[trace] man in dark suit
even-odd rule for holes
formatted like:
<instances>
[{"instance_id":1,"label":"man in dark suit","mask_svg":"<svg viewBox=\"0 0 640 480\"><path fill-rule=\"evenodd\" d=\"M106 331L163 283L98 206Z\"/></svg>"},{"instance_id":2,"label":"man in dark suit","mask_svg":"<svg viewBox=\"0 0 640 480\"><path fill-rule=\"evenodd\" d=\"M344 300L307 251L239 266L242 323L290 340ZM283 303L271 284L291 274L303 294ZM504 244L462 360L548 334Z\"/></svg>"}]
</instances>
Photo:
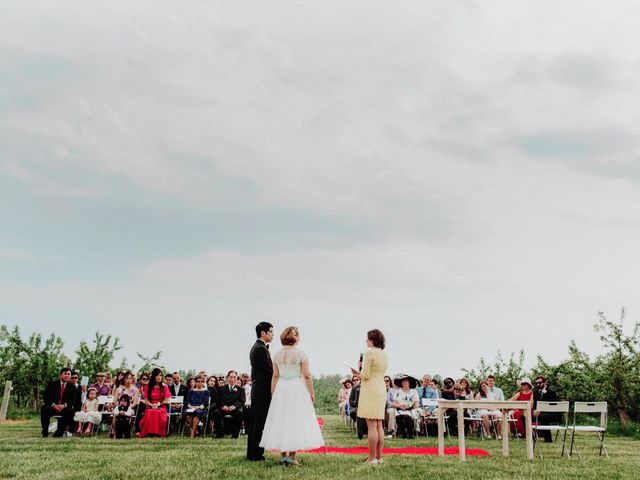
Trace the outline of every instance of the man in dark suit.
<instances>
[{"instance_id":1,"label":"man in dark suit","mask_svg":"<svg viewBox=\"0 0 640 480\"><path fill-rule=\"evenodd\" d=\"M548 402L556 402L561 400L557 393L548 387L546 376L539 375L535 380L535 388L533 398L534 402L533 421L541 425L559 424L562 420L562 413L546 412L540 412L536 409L539 401ZM545 430L538 431L538 436L544 439L545 444L553 441L551 431Z\"/></svg>"},{"instance_id":2,"label":"man in dark suit","mask_svg":"<svg viewBox=\"0 0 640 480\"><path fill-rule=\"evenodd\" d=\"M243 409L246 399L244 389L236 385L238 376L236 371L230 371L227 376L227 384L218 390L217 406L214 412L214 422L217 439L224 436L225 427L229 427L231 432L232 438L238 438L243 416Z\"/></svg>"},{"instance_id":3,"label":"man in dark suit","mask_svg":"<svg viewBox=\"0 0 640 480\"><path fill-rule=\"evenodd\" d=\"M181 396L183 397L183 404L171 404L171 410L173 413L177 412L182 413L183 407L187 400L187 388L182 382L179 372L173 372L171 382L168 388L169 388L171 395L176 397ZM184 421L184 417L181 414L180 416L172 415L171 418L171 429L173 430L180 422ZM167 377L169 376L167 373Z\"/></svg>"},{"instance_id":4,"label":"man in dark suit","mask_svg":"<svg viewBox=\"0 0 640 480\"><path fill-rule=\"evenodd\" d=\"M69 382L71 375L71 369L66 367L60 370L59 375L59 380L53 381L48 383L44 392L43 401L43 405L41 409L41 418L42 434L43 438L48 437L48 432L50 420L52 416L60 416L54 437L62 437L66 427L72 424L74 412L73 409L77 401L77 392L75 386Z\"/></svg>"},{"instance_id":5,"label":"man in dark suit","mask_svg":"<svg viewBox=\"0 0 640 480\"><path fill-rule=\"evenodd\" d=\"M256 327L257 339L250 352L252 386L251 393L252 423L248 436L247 459L251 461L260 461L265 460L264 449L259 447L271 400L271 383L273 375L273 367L268 345L273 339L273 325L267 322L261 322Z\"/></svg>"}]
</instances>

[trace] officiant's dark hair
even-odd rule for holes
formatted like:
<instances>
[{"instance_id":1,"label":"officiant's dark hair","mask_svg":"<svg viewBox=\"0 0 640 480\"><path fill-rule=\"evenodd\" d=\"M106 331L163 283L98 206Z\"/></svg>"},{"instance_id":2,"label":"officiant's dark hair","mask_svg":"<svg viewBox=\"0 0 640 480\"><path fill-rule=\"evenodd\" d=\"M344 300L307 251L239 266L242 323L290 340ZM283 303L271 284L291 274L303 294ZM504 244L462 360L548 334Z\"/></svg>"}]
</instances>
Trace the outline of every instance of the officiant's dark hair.
<instances>
[{"instance_id":1,"label":"officiant's dark hair","mask_svg":"<svg viewBox=\"0 0 640 480\"><path fill-rule=\"evenodd\" d=\"M255 327L257 338L261 338L261 333L263 332L268 333L268 332L272 327L273 329L273 325L268 322L261 322Z\"/></svg>"},{"instance_id":2,"label":"officiant's dark hair","mask_svg":"<svg viewBox=\"0 0 640 480\"><path fill-rule=\"evenodd\" d=\"M385 347L385 339L384 335L380 330L376 329L372 330L367 333L367 338L373 342L373 346L377 348L384 349Z\"/></svg>"}]
</instances>

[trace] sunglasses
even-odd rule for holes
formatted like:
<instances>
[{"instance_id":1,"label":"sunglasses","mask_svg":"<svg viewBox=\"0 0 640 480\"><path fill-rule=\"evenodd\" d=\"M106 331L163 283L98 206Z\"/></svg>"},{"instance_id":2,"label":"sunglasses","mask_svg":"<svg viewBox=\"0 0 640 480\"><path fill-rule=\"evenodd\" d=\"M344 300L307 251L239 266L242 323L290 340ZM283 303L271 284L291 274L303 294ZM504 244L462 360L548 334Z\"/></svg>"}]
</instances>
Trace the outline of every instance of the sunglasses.
<instances>
[{"instance_id":1,"label":"sunglasses","mask_svg":"<svg viewBox=\"0 0 640 480\"><path fill-rule=\"evenodd\" d=\"M143 377L142 376L141 381L147 381L150 379L147 377Z\"/></svg>"}]
</instances>

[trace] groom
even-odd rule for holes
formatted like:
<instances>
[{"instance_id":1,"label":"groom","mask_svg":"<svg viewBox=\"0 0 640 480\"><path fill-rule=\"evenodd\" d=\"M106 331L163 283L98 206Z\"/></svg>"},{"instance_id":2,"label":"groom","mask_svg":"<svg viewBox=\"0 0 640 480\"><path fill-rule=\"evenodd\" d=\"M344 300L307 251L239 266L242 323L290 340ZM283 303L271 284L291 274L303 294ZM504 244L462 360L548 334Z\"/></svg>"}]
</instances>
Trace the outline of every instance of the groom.
<instances>
[{"instance_id":1,"label":"groom","mask_svg":"<svg viewBox=\"0 0 640 480\"><path fill-rule=\"evenodd\" d=\"M273 339L273 325L267 322L261 322L255 327L257 339L250 352L252 386L251 393L251 404L254 417L248 436L247 459L251 461L264 461L264 449L259 447L271 400L271 384L273 373L273 367L268 345Z\"/></svg>"}]
</instances>

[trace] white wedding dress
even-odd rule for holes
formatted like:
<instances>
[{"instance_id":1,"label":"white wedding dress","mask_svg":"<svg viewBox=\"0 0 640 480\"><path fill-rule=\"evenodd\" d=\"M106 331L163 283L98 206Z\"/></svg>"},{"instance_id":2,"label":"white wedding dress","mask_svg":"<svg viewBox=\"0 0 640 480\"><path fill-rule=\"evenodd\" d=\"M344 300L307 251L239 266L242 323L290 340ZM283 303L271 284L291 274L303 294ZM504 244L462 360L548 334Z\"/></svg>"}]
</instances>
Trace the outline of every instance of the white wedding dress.
<instances>
[{"instance_id":1,"label":"white wedding dress","mask_svg":"<svg viewBox=\"0 0 640 480\"><path fill-rule=\"evenodd\" d=\"M296 347L285 347L273 355L273 362L277 365L280 376L273 395L265 425L260 446L266 450L282 452L292 452L302 450L311 450L324 446L324 442L312 401L308 390L302 377L301 368L302 364L306 359L304 352Z\"/></svg>"}]
</instances>

